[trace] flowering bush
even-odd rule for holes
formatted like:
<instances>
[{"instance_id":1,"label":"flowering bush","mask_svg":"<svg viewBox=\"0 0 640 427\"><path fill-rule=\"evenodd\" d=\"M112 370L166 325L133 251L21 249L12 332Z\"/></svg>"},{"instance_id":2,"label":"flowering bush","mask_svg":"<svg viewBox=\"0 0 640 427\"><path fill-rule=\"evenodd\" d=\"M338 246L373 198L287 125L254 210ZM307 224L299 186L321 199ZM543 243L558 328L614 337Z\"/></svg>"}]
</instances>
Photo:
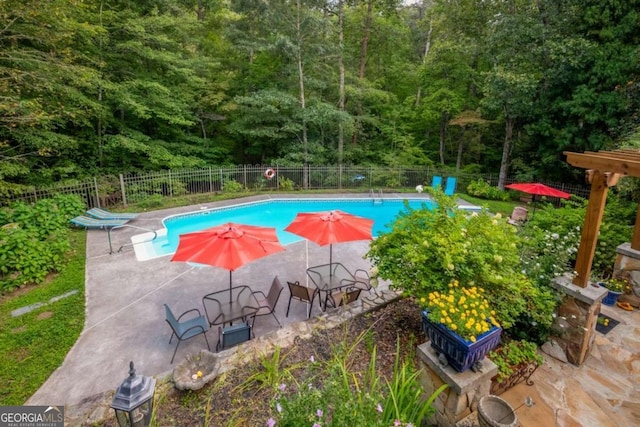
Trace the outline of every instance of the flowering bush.
<instances>
[{"instance_id":1,"label":"flowering bush","mask_svg":"<svg viewBox=\"0 0 640 427\"><path fill-rule=\"evenodd\" d=\"M428 300L422 297L421 302L426 304L429 319L433 322L442 324L467 341L475 342L477 336L490 330L494 326L500 326L495 317L495 311L490 309L489 303L485 297L483 288L475 286L467 287L461 287L456 279L449 284L449 291L443 294L437 291L429 293Z\"/></svg>"},{"instance_id":2,"label":"flowering bush","mask_svg":"<svg viewBox=\"0 0 640 427\"><path fill-rule=\"evenodd\" d=\"M496 313L495 317L505 329L511 327L522 313L529 313L538 325L551 324L554 301L549 289L540 287L522 272L519 249L521 242L515 228L507 223L506 219L484 210L478 213L471 213L457 208L456 200L437 191L433 195L436 205L428 209L408 209L397 217L389 232L383 233L371 243L367 256L378 269L378 275L381 279L390 280L394 288L401 289L407 294L417 298L426 297L433 291L446 292L449 281L456 279L465 285L483 287Z\"/></svg>"}]
</instances>

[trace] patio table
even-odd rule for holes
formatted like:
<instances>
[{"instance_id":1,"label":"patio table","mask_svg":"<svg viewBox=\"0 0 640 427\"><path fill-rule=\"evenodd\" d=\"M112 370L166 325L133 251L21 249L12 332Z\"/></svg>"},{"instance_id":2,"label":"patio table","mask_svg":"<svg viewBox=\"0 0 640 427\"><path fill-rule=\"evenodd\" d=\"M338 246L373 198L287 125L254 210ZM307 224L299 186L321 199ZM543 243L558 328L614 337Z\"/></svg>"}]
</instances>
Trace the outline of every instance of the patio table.
<instances>
[{"instance_id":1,"label":"patio table","mask_svg":"<svg viewBox=\"0 0 640 427\"><path fill-rule=\"evenodd\" d=\"M324 293L324 305L322 302L322 297L320 298L322 310L325 311L326 309L328 298L332 291L354 285L358 280L342 263L331 263L310 267L305 271L322 296Z\"/></svg>"},{"instance_id":2,"label":"patio table","mask_svg":"<svg viewBox=\"0 0 640 427\"><path fill-rule=\"evenodd\" d=\"M247 318L256 314L259 309L259 304L252 291L248 286L238 286L208 294L203 297L203 303L208 321L210 326L217 325L224 325L228 323L232 325L234 321ZM228 296L231 291L231 298Z\"/></svg>"}]
</instances>

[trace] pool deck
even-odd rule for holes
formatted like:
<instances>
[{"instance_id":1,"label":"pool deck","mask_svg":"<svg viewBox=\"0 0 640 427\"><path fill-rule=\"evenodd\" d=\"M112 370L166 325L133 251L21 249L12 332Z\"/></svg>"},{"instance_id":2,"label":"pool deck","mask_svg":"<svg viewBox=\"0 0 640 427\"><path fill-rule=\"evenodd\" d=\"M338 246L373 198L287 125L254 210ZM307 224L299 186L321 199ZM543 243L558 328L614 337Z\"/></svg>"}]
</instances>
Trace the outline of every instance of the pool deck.
<instances>
[{"instance_id":1,"label":"pool deck","mask_svg":"<svg viewBox=\"0 0 640 427\"><path fill-rule=\"evenodd\" d=\"M183 262L170 262L170 255L143 261L137 261L133 248L129 245L120 252L109 253L108 232L100 230L89 230L87 236L85 286L86 314L84 329L62 364L26 403L30 405L75 405L115 389L127 377L129 361L133 361L139 374L151 376L169 372L186 355L207 347L203 337L196 337L181 343L173 365L169 364L176 342L168 343L171 333L164 316L163 304L167 303L175 313L181 313L189 309L198 308L203 312L202 297L211 292L227 289L229 285L229 274L227 270L211 267L195 267ZM286 288L286 281L297 281L307 284L306 267L328 262L329 248L303 241L286 246L286 251L254 261L233 272L233 285L248 285L255 291L267 292L274 276L278 275L285 288L277 304L276 316L284 326L306 319L306 307L293 301L289 317L285 317L289 292ZM122 245L130 243L132 236L142 233L141 229L156 230L162 228L162 219L170 215L253 201L278 198L296 198L295 194L272 196L257 196L142 213L128 224L140 228L126 227L112 231L112 245L115 251ZM359 268L370 269L370 262L362 257L368 250L369 241L361 241L333 245L333 259L341 262L352 271ZM271 316L261 316L255 321L255 334L257 338L279 327ZM359 194L326 194L314 198L365 198L370 196ZM386 193L384 198L421 198L428 199L428 195ZM206 335L213 352L218 338L218 330L209 330ZM313 317L320 312L316 305L313 310Z\"/></svg>"}]
</instances>

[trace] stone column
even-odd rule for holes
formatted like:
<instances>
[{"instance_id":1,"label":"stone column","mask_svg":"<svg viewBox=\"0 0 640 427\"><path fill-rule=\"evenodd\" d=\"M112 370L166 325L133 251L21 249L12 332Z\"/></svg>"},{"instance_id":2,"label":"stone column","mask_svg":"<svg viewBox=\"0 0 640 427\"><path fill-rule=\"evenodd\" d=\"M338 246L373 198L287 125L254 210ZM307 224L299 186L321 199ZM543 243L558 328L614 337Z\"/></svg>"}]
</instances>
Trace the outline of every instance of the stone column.
<instances>
[{"instance_id":1,"label":"stone column","mask_svg":"<svg viewBox=\"0 0 640 427\"><path fill-rule=\"evenodd\" d=\"M556 277L552 283L554 287L565 294L552 327L552 333L550 339L560 346L564 352L569 362L578 366L582 364L590 353L595 337L597 319L600 312L602 300L608 291L593 282L584 288L571 283L571 278L566 276Z\"/></svg>"},{"instance_id":2,"label":"stone column","mask_svg":"<svg viewBox=\"0 0 640 427\"><path fill-rule=\"evenodd\" d=\"M623 243L616 248L617 256L614 267L613 277L624 278L628 279L631 286L631 293L622 294L617 301L626 302L637 308L640 307L640 251L632 248L630 243Z\"/></svg>"},{"instance_id":3,"label":"stone column","mask_svg":"<svg viewBox=\"0 0 640 427\"><path fill-rule=\"evenodd\" d=\"M470 370L459 373L449 366L442 366L435 351L430 345L429 341L418 346L417 353L422 369L420 380L427 397L434 393L440 386L446 383L449 387L443 391L433 403L435 413L433 422L442 427L454 427L460 421L476 410L479 400L484 396L490 394L491 378L497 374L498 367L486 357L482 360L482 372L474 372Z\"/></svg>"}]
</instances>

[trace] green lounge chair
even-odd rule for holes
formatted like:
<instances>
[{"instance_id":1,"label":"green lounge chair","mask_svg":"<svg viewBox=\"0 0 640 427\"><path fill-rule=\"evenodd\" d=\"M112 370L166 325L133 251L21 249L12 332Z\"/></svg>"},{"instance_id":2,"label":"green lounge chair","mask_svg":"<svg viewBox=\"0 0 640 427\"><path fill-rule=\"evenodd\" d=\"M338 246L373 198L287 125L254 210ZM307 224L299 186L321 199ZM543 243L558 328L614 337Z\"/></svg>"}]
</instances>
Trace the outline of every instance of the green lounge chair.
<instances>
[{"instance_id":1,"label":"green lounge chair","mask_svg":"<svg viewBox=\"0 0 640 427\"><path fill-rule=\"evenodd\" d=\"M87 211L88 215L95 218L105 220L130 220L135 218L140 214L136 213L116 213L110 212L100 208L92 208Z\"/></svg>"},{"instance_id":2,"label":"green lounge chair","mask_svg":"<svg viewBox=\"0 0 640 427\"><path fill-rule=\"evenodd\" d=\"M120 219L98 219L80 215L70 220L70 222L77 226L86 228L91 229L106 229L126 224L130 220Z\"/></svg>"}]
</instances>

